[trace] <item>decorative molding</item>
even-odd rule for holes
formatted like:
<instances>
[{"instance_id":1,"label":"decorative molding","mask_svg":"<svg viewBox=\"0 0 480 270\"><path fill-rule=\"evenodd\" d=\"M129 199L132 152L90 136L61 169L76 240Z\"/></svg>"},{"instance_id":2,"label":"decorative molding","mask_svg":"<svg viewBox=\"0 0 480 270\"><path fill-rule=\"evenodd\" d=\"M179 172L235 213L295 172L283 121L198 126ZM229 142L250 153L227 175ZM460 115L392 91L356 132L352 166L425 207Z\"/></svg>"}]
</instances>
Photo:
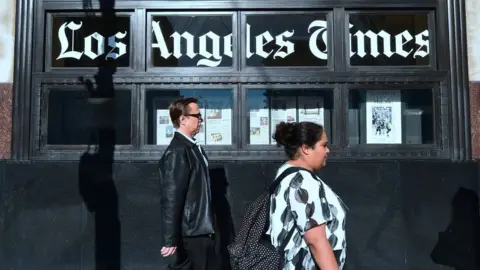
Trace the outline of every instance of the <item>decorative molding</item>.
<instances>
[{"instance_id":1,"label":"decorative molding","mask_svg":"<svg viewBox=\"0 0 480 270\"><path fill-rule=\"evenodd\" d=\"M196 1L195 5L192 5L192 1L172 1L140 0L133 1L123 0L116 0L115 5L116 9L130 9L137 8L191 10L233 9L235 10L242 9L246 10L255 9L282 9L286 10L299 9L322 9L339 7L350 8L404 8L408 7L417 8L422 8L435 7L437 4L437 0L423 0L419 1L411 0L396 1L386 0L324 0L320 1L314 0L299 0L295 1L283 0L278 1L272 0L261 1L251 0L221 1ZM74 9L79 10L83 9L83 5L84 0L43 0L45 7L51 10L59 10ZM99 9L99 1L92 1L91 9Z\"/></svg>"},{"instance_id":2,"label":"decorative molding","mask_svg":"<svg viewBox=\"0 0 480 270\"><path fill-rule=\"evenodd\" d=\"M30 131L30 104L31 100L30 96L31 90L32 66L31 66L33 54L33 34L35 13L33 0L17 0L15 32L15 50L14 73L13 108L12 135L12 147L11 158L15 160L24 160L29 159Z\"/></svg>"},{"instance_id":3,"label":"decorative molding","mask_svg":"<svg viewBox=\"0 0 480 270\"><path fill-rule=\"evenodd\" d=\"M448 15L448 32L443 34L448 36L449 52L450 76L449 80L451 113L450 117L452 124L450 127L452 138L452 160L457 161L472 160L471 143L469 101L468 72L467 45L466 41L465 0L448 0L448 7L442 9L442 12L447 11ZM440 17L446 14L439 14Z\"/></svg>"},{"instance_id":4,"label":"decorative molding","mask_svg":"<svg viewBox=\"0 0 480 270\"><path fill-rule=\"evenodd\" d=\"M140 73L134 74L118 74L114 76L114 83L119 85L124 84L224 84L256 84L260 83L265 84L275 84L279 83L288 84L313 84L356 83L366 83L385 84L394 83L398 84L421 83L430 83L445 80L446 76L446 72L417 72L416 75L407 73L403 74L399 72L393 74L363 73L354 73L350 72L337 73L333 72L321 74L309 74L305 71L302 76L293 71L282 75L266 75L262 76L258 75L250 75L234 74L213 76L209 75L204 76L200 75L180 76L162 76L155 74L144 74ZM68 85L81 84L78 79L79 75L75 75L39 73L34 75L36 79L40 80L45 84ZM90 75L86 75L86 80L93 77Z\"/></svg>"},{"instance_id":5,"label":"decorative molding","mask_svg":"<svg viewBox=\"0 0 480 270\"><path fill-rule=\"evenodd\" d=\"M448 160L451 158L444 156L440 150L411 150L397 149L399 150L383 151L344 151L330 152L329 159L334 161L345 160L379 160L377 159L386 160L437 160L441 159ZM210 159L216 161L224 161L263 160L272 160L285 161L285 155L282 150L262 151L243 150L231 151L206 151ZM163 150L152 150L148 151L142 150L126 150L124 151L115 151L114 156L114 160L119 161L139 160L148 161L156 161L163 155ZM44 150L42 151L36 151L32 157L32 160L62 160L71 161L78 160L84 152L79 150L75 151L69 150Z\"/></svg>"}]
</instances>

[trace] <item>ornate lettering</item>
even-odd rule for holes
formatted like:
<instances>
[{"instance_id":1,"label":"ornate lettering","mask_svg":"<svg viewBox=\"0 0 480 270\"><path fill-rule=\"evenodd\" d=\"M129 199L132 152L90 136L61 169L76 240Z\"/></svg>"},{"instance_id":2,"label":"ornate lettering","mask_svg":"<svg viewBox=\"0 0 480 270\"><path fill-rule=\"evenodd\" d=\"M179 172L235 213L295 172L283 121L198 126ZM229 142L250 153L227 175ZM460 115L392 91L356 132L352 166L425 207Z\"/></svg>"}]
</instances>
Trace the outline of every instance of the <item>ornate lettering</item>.
<instances>
[{"instance_id":1,"label":"ornate lettering","mask_svg":"<svg viewBox=\"0 0 480 270\"><path fill-rule=\"evenodd\" d=\"M84 51L76 51L74 39L75 35L75 31L79 30L83 25L82 20L78 24L72 21L70 22L62 23L58 31L58 38L60 43L61 49L60 53L56 60L68 58L73 58L79 60L84 55L93 60L105 53L105 37L97 32L95 32L85 37L83 45ZM108 45L111 49L106 56L106 59L116 59L126 54L127 45L121 42L117 42L117 39L121 40L126 37L127 33L126 31L123 33L118 31L115 35L108 37ZM70 43L67 37L67 29L71 30L71 41ZM95 51L93 48L95 40L97 44ZM114 53L114 49L118 49L118 53ZM66 51L69 49L70 47L70 51Z\"/></svg>"},{"instance_id":2,"label":"ornate lettering","mask_svg":"<svg viewBox=\"0 0 480 270\"><path fill-rule=\"evenodd\" d=\"M85 49L84 54L90 58L93 59L97 58L98 56L103 54L104 52L104 37L98 33L96 32L84 38ZM97 45L96 52L92 52L92 46L93 40L91 39L95 39L97 41Z\"/></svg>"},{"instance_id":3,"label":"ornate lettering","mask_svg":"<svg viewBox=\"0 0 480 270\"><path fill-rule=\"evenodd\" d=\"M327 22L322 20L316 20L311 23L308 28L308 32L309 34L312 28L319 28L313 32L309 39L309 47L313 55L318 58L323 60L327 60L328 54L327 56L327 51L322 51L318 48L317 44L318 36L321 35L321 37L324 43L327 44Z\"/></svg>"},{"instance_id":4,"label":"ornate lettering","mask_svg":"<svg viewBox=\"0 0 480 270\"><path fill-rule=\"evenodd\" d=\"M419 57L426 57L429 53L429 39L428 41L429 34L428 30L424 30L424 31L420 33L415 36L415 43L420 46L414 54L414 58ZM423 47L425 47L425 50L422 50ZM427 39L424 39L424 37L427 37Z\"/></svg>"},{"instance_id":5,"label":"ornate lettering","mask_svg":"<svg viewBox=\"0 0 480 270\"><path fill-rule=\"evenodd\" d=\"M221 39L218 35L211 31L203 35L198 38L199 51L195 53L195 45L196 39L193 35L186 31L181 34L176 31L170 36L173 40L173 54L169 51L159 22L154 21L152 24L152 29L156 42L152 44L152 48L156 48L160 50L160 56L167 60L172 54L175 58L179 59L184 56L181 50L183 38L186 43L186 56L192 59L198 55L202 56L202 59L197 61L197 66L202 66L215 67L220 65L223 59L223 56L227 56L231 58L233 56L232 47L232 34L223 37L224 48L223 49L223 53L220 52L220 41ZM208 40L211 41L212 49L210 52L207 48Z\"/></svg>"},{"instance_id":6,"label":"ornate lettering","mask_svg":"<svg viewBox=\"0 0 480 270\"><path fill-rule=\"evenodd\" d=\"M67 58L73 58L79 60L83 54L83 52L84 51L80 52L74 50L74 32L82 27L82 21L78 24L74 23L76 22L70 21L72 22L62 24L59 29L58 32L58 36L60 43L61 47L61 51L59 57L58 55L57 60ZM72 35L71 50L67 52L70 46L70 44L67 38L66 29L67 28L72 31Z\"/></svg>"},{"instance_id":7,"label":"ornate lettering","mask_svg":"<svg viewBox=\"0 0 480 270\"><path fill-rule=\"evenodd\" d=\"M395 50L392 52L391 35L383 30L375 33L369 30L365 33L358 31L353 35L356 37L356 42L357 52L353 52L351 47L350 50L350 57L354 56L355 54L362 58L369 54L375 58L380 55L378 48L379 41L378 36L383 40L383 52L380 53L389 58L394 54L396 54L405 58L411 54L413 50L405 51L404 46L413 40L412 34L406 30L394 36L395 44ZM428 30L425 30L415 36L415 44L419 46L413 56L414 58L419 57L426 57L429 53L429 40L423 38L428 36ZM370 41L370 50L368 53L365 49L365 37L368 37ZM352 44L352 33L350 34L350 44ZM349 28L354 27L350 23ZM423 50L424 46L426 50Z\"/></svg>"},{"instance_id":8,"label":"ornate lettering","mask_svg":"<svg viewBox=\"0 0 480 270\"><path fill-rule=\"evenodd\" d=\"M233 38L231 33L222 37L210 30L198 38L187 31L180 33L176 31L168 37L164 36L160 22L152 21L152 48L157 49L154 53L159 53L160 57L167 59L174 57L178 59L185 57L196 60L196 66L217 67L222 63L224 57L233 58ZM354 42L352 37L355 37L356 52L350 50L350 57L356 55L362 59L368 55L375 58L383 55L388 58L395 54L405 58L411 56L415 58L429 56L429 31L425 30L413 36L410 32L406 30L394 36L382 29L377 33L370 30L363 32L359 30L353 34L349 34L350 43ZM105 37L97 32L92 33L84 38L83 51L74 42L74 37L77 31L83 27L83 22L76 23L72 21L61 24L58 33L58 37L61 49L57 59L73 58L78 60L84 55L93 60L106 53L105 59L117 59L127 54L127 44L120 41L127 36L127 32L118 32L114 35L107 38L107 44L105 44ZM273 59L285 58L295 53L295 45L290 39L294 38L296 30L287 30L279 34L265 31L258 35L251 37L251 26L246 23L246 55L247 59L255 55L264 58L273 57ZM311 22L306 30L310 34L308 42L309 48L313 56L326 61L328 57L327 49L320 49L318 45L319 41L327 44L328 37L327 32L327 22L323 20L316 20ZM405 50L405 45L413 42L417 45L416 49ZM275 48L265 49L267 44L274 44ZM366 41L367 37L370 45L368 50L366 47ZM67 36L67 31L71 32L71 41ZM167 41L172 41L172 47L167 46ZM379 49L381 39L383 48ZM350 23L349 28L354 27ZM108 45L108 51L104 46ZM250 41L253 40L253 47Z\"/></svg>"},{"instance_id":9,"label":"ornate lettering","mask_svg":"<svg viewBox=\"0 0 480 270\"><path fill-rule=\"evenodd\" d=\"M127 45L121 42L117 42L116 38L117 39L121 40L127 36L127 32L126 31L122 33L120 32L116 33L115 35L108 38L108 45L111 49L108 54L107 53L106 59L117 59L127 53ZM113 52L116 48L118 49L118 53Z\"/></svg>"}]
</instances>

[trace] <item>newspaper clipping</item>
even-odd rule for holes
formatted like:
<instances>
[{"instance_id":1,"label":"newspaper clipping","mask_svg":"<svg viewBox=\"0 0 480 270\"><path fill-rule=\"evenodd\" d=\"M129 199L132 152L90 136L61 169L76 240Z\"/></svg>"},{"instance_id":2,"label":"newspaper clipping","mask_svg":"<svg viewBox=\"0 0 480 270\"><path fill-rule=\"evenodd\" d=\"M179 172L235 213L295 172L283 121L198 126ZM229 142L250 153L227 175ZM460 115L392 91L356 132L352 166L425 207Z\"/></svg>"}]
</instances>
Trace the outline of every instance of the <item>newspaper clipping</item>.
<instances>
[{"instance_id":1,"label":"newspaper clipping","mask_svg":"<svg viewBox=\"0 0 480 270\"><path fill-rule=\"evenodd\" d=\"M158 109L157 111L156 109L156 144L159 145L168 145L173 137L174 133L174 128L169 115L169 110L162 109Z\"/></svg>"},{"instance_id":2,"label":"newspaper clipping","mask_svg":"<svg viewBox=\"0 0 480 270\"><path fill-rule=\"evenodd\" d=\"M250 121L250 144L269 144L270 140L269 125L269 120L268 122L269 114L268 109L251 109L249 113Z\"/></svg>"},{"instance_id":3,"label":"newspaper clipping","mask_svg":"<svg viewBox=\"0 0 480 270\"><path fill-rule=\"evenodd\" d=\"M383 90L381 91L371 90L366 93L366 142L368 144L402 144L402 129L401 94L400 90Z\"/></svg>"},{"instance_id":4,"label":"newspaper clipping","mask_svg":"<svg viewBox=\"0 0 480 270\"><path fill-rule=\"evenodd\" d=\"M271 125L271 137L275 131L277 125L281 122L296 122L296 98L288 97L271 97L271 117L270 121ZM276 144L276 142L272 137L271 144Z\"/></svg>"},{"instance_id":5,"label":"newspaper clipping","mask_svg":"<svg viewBox=\"0 0 480 270\"><path fill-rule=\"evenodd\" d=\"M232 115L231 102L230 102L224 98L209 98L209 100L205 102L206 104L206 111L204 115L204 122L206 134L206 143L209 145L230 145L232 142Z\"/></svg>"},{"instance_id":6,"label":"newspaper clipping","mask_svg":"<svg viewBox=\"0 0 480 270\"><path fill-rule=\"evenodd\" d=\"M303 96L299 98L299 122L305 121L312 122L322 125L324 125L324 102L323 97L315 96Z\"/></svg>"}]
</instances>

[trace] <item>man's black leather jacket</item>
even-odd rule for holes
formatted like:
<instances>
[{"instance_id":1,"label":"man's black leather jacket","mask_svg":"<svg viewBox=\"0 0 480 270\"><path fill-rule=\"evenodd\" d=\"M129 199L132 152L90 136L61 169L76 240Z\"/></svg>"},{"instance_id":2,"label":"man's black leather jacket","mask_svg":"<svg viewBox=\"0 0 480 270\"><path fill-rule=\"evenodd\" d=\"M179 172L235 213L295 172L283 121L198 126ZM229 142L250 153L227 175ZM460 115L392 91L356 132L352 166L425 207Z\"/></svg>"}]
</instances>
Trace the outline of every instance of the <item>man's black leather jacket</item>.
<instances>
[{"instance_id":1,"label":"man's black leather jacket","mask_svg":"<svg viewBox=\"0 0 480 270\"><path fill-rule=\"evenodd\" d=\"M208 174L208 169L202 154L197 145L190 141L181 134L176 132L169 146L163 155L159 162L160 185L161 195L162 218L164 241L163 245L168 247L177 246L179 238L183 236L191 236L208 235L214 233L213 224L213 216L211 202L210 180Z\"/></svg>"}]
</instances>

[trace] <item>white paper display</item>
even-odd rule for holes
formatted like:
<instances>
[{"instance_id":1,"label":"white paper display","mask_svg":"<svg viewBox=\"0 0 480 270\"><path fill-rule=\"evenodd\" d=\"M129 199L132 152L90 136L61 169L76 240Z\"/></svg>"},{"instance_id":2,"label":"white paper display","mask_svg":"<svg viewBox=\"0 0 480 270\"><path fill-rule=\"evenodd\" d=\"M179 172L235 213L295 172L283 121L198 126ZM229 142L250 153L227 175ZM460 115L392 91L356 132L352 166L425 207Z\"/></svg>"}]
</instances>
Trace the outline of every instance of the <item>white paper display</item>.
<instances>
[{"instance_id":1,"label":"white paper display","mask_svg":"<svg viewBox=\"0 0 480 270\"><path fill-rule=\"evenodd\" d=\"M402 123L401 100L401 94L400 90L385 90L379 91L371 90L366 92L366 144L402 144Z\"/></svg>"},{"instance_id":2,"label":"white paper display","mask_svg":"<svg viewBox=\"0 0 480 270\"><path fill-rule=\"evenodd\" d=\"M160 109L156 110L156 145L168 145L173 137L175 129L174 128L169 115L169 110L167 109Z\"/></svg>"},{"instance_id":3,"label":"white paper display","mask_svg":"<svg viewBox=\"0 0 480 270\"><path fill-rule=\"evenodd\" d=\"M315 123L319 124L323 126L325 121L324 116L324 106L323 97L317 97L313 96L309 97L305 96L301 96L299 99L299 122L306 121Z\"/></svg>"},{"instance_id":4,"label":"white paper display","mask_svg":"<svg viewBox=\"0 0 480 270\"><path fill-rule=\"evenodd\" d=\"M206 106L205 114L204 114L206 137L206 143L209 145L230 145L232 140L232 136L231 132L232 128L232 111L231 106L229 101L222 98L209 98L207 102L205 100Z\"/></svg>"},{"instance_id":5,"label":"white paper display","mask_svg":"<svg viewBox=\"0 0 480 270\"><path fill-rule=\"evenodd\" d=\"M250 144L269 144L270 140L269 126L268 115L268 109L258 109L254 110L250 110L249 114L250 120Z\"/></svg>"},{"instance_id":6,"label":"white paper display","mask_svg":"<svg viewBox=\"0 0 480 270\"><path fill-rule=\"evenodd\" d=\"M281 122L296 122L296 99L293 97L271 97L271 118L270 120L272 136L275 131L277 125ZM271 144L276 144L276 140L272 139Z\"/></svg>"},{"instance_id":7,"label":"white paper display","mask_svg":"<svg viewBox=\"0 0 480 270\"><path fill-rule=\"evenodd\" d=\"M172 139L175 131L175 129L169 115L169 109L160 109L156 111L156 145L168 145ZM205 129L202 123L200 130L200 132L194 137L201 145L205 144ZM204 115L205 109L200 108L200 112Z\"/></svg>"}]
</instances>

